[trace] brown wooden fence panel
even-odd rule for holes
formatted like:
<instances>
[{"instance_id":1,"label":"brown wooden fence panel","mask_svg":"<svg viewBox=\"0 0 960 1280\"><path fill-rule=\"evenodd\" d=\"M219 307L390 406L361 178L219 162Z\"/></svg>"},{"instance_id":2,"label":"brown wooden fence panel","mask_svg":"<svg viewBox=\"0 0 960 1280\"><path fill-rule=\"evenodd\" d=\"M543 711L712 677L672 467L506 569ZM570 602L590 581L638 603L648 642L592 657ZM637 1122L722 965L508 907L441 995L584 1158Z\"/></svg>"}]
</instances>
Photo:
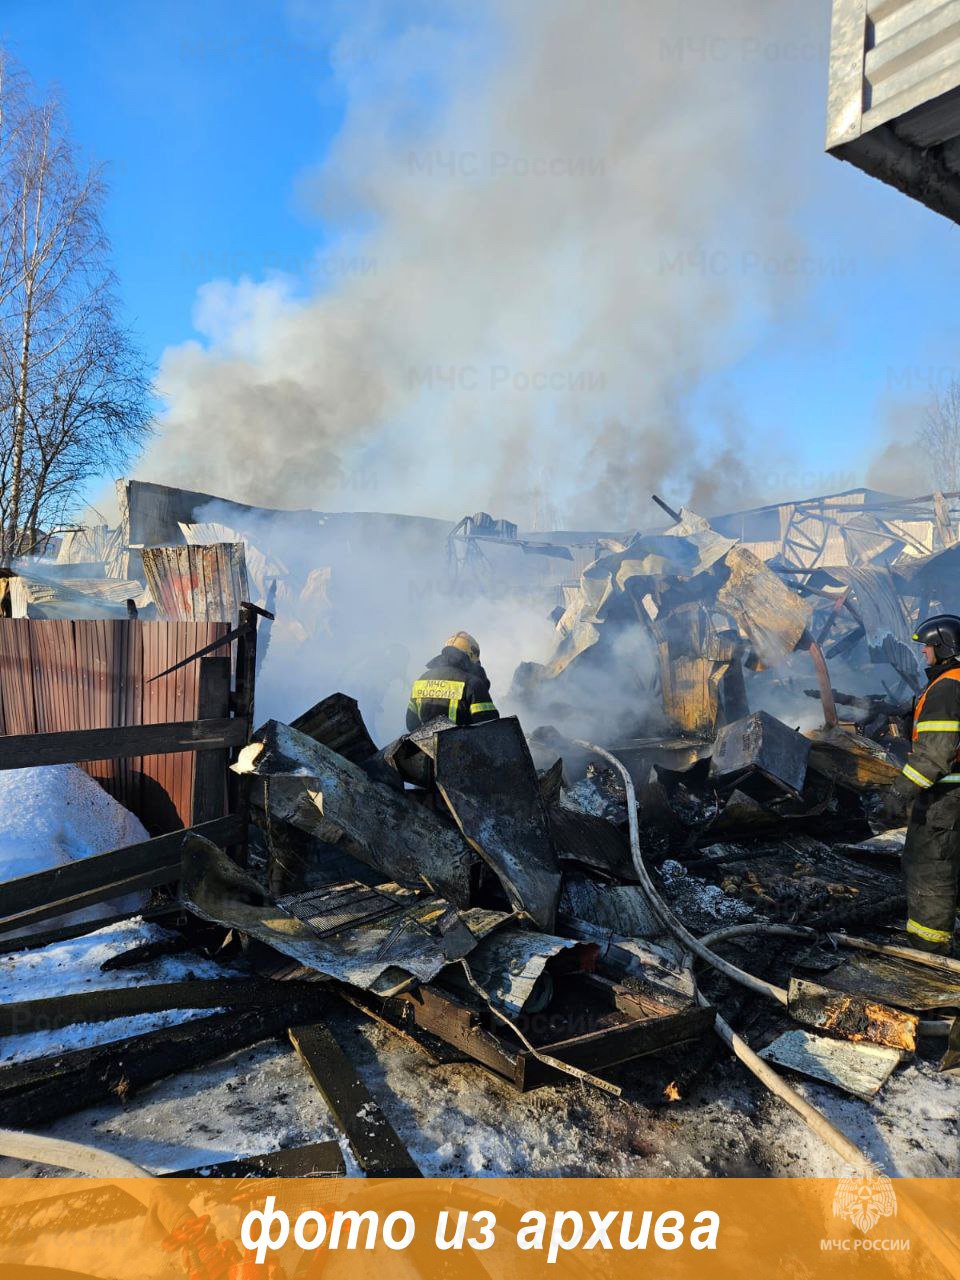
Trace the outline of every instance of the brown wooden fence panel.
<instances>
[{"instance_id":1,"label":"brown wooden fence panel","mask_svg":"<svg viewBox=\"0 0 960 1280\"><path fill-rule=\"evenodd\" d=\"M11 735L190 721L198 718L199 663L194 663L148 685L144 682L228 632L228 622L142 622L131 620L50 620L0 619L0 733ZM191 824L196 756L185 753L89 763L82 766L143 822L153 835Z\"/></svg>"}]
</instances>

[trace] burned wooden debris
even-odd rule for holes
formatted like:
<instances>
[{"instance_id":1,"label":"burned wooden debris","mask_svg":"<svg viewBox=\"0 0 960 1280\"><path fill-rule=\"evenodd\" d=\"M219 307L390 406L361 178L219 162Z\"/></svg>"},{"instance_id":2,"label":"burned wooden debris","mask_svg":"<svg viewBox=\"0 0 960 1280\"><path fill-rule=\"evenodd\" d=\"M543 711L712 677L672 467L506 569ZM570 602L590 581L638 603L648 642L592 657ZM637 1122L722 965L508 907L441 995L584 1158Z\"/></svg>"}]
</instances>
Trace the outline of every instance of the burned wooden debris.
<instances>
[{"instance_id":1,"label":"burned wooden debris","mask_svg":"<svg viewBox=\"0 0 960 1280\"><path fill-rule=\"evenodd\" d=\"M734 947L781 995L761 1058L869 1100L899 1064L937 1044L944 1070L960 1061L960 974L901 955L834 949L835 930L883 929L902 909L901 834L876 830L875 797L895 777L906 746L899 720L919 678L909 630L919 610L942 598L955 555L912 542L916 523L851 503L776 513L782 536L770 541L684 511L666 531L598 540L594 559L519 540L507 522L466 521L453 536L461 574L479 572L478 543L583 566L557 614L557 648L545 663L521 663L513 685L520 714L464 729L442 719L379 749L350 690L326 695L289 723L253 721L257 611L244 597L292 599L285 566L225 525L203 523L203 495L169 494L131 482L124 536L103 542L125 573L144 571L153 609L180 625L204 624L203 643L187 644L170 623L113 622L129 706L101 723L51 724L44 696L53 658L35 631L0 634L0 657L26 655L38 681L29 694L0 679L0 766L117 756L110 783L129 783L128 754L196 754L188 778L178 775L177 816L151 840L0 886L0 952L24 945L23 930L70 937L61 916L138 890L159 891L180 932L102 965L104 975L167 954L221 954L206 940L232 938L230 977L98 989L4 1006L0 1035L169 1010L225 1010L154 1032L0 1068L0 1103L11 1124L38 1125L94 1102L122 1102L142 1086L266 1039L289 1039L368 1175L419 1176L419 1168L328 1024L344 1001L444 1061L473 1062L521 1091L574 1079L616 1094L626 1065L705 1040L731 997L727 977L702 978L664 924L639 860L685 929ZM181 1171L176 1176L340 1176L344 1160L330 1143ZM155 681L180 677L192 690L181 720L145 713ZM605 762L581 738L586 713L603 722ZM801 926L803 941L766 946L764 929ZM325 579L319 567L304 590L320 615ZM179 546L150 545L174 524ZM162 656L147 625L172 640Z\"/></svg>"}]
</instances>

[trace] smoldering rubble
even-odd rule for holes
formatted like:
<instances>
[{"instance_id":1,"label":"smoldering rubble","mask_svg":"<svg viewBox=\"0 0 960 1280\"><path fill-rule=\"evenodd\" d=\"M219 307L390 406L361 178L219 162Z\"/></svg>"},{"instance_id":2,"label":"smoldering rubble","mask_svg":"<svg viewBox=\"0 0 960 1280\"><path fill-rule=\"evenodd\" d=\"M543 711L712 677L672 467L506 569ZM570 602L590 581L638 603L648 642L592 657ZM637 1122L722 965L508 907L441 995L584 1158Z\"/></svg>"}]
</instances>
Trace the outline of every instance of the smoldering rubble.
<instances>
[{"instance_id":1,"label":"smoldering rubble","mask_svg":"<svg viewBox=\"0 0 960 1280\"><path fill-rule=\"evenodd\" d=\"M193 1011L160 1053L157 1030L0 1066L0 1091L12 1124L35 1129L110 1098L121 1062L125 1095L284 1031L340 1127L353 1168L372 1174L417 1174L420 1168L332 1031L347 1010L384 1030L383 1055L415 1045L424 1066L460 1061L519 1092L577 1088L637 1109L672 1104L710 1077L720 1092L742 1090L744 1065L791 1107L811 1082L876 1109L900 1074L917 1065L947 1081L960 1063L960 963L890 944L905 907L899 860L905 832L879 823L878 802L909 749L904 719L923 679L910 636L920 614L958 607L958 494L903 503L864 491L707 521L688 509L636 533L522 534L511 521L478 512L452 526L409 518L264 511L197 494L127 481L119 529L78 529L3 578L0 629L98 620L131 628L215 622L221 638L150 679L169 678L220 651L232 683L225 714L246 726L203 774L206 810L155 836L163 862L136 846L97 856L84 872L38 873L7 884L0 936L24 980L0 1027L8 1035L187 1008ZM82 995L32 994L29 956L56 941L70 902L107 901L135 877L153 893L148 913L170 954L201 956L224 974L153 988L112 987L106 975ZM442 633L487 610L488 623L540 613L549 642L538 654L514 651L509 683L493 681L501 718L465 729L442 717L411 733L381 734L388 688L406 685ZM266 1151L242 1172L345 1172L339 1150ZM372 617L380 639L355 668L356 686L323 687L333 664L319 649L347 650ZM812 1134L847 1165L868 1165L856 1139L821 1113ZM269 666L279 661L302 694L296 715L277 715ZM378 559L391 589L356 613L362 570ZM398 587L425 582L402 623L386 627ZM7 717L16 674L6 664L0 688ZM419 631L422 658L397 654Z\"/></svg>"}]
</instances>

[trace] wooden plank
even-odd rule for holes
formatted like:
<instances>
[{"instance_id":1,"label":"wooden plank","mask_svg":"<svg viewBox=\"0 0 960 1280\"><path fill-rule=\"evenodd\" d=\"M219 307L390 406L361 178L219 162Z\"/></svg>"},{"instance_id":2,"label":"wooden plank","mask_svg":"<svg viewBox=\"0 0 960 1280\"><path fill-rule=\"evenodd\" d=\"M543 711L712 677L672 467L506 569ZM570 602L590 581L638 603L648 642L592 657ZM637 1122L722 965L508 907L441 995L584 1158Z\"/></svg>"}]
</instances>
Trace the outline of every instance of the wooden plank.
<instances>
[{"instance_id":1,"label":"wooden plank","mask_svg":"<svg viewBox=\"0 0 960 1280\"><path fill-rule=\"evenodd\" d=\"M23 928L107 901L176 881L179 873L179 864L170 864L121 879L109 885L101 886L15 916L8 916L0 919L0 934Z\"/></svg>"},{"instance_id":2,"label":"wooden plank","mask_svg":"<svg viewBox=\"0 0 960 1280\"><path fill-rule=\"evenodd\" d=\"M300 999L317 999L316 984L240 978L236 979L198 979L166 983L149 983L132 987L106 988L33 1000L9 1002L0 1006L0 1035L14 1035L36 1030L51 1030L75 1024L105 1021L115 1018L160 1012L171 1009L255 1008L286 1003Z\"/></svg>"},{"instance_id":3,"label":"wooden plank","mask_svg":"<svg viewBox=\"0 0 960 1280\"><path fill-rule=\"evenodd\" d=\"M595 1073L669 1047L700 1039L708 1034L715 1020L714 1010L707 1008L692 1007L687 1010L664 1016L635 1020L563 1041L535 1046L539 1051L572 1066ZM526 1050L521 1050L518 1055L518 1066L514 1082L519 1089L526 1090L543 1084L559 1082L564 1076Z\"/></svg>"},{"instance_id":4,"label":"wooden plank","mask_svg":"<svg viewBox=\"0 0 960 1280\"><path fill-rule=\"evenodd\" d=\"M90 729L52 734L26 734L0 737L0 769L12 769L43 765L119 759L136 754L168 754L186 751L220 751L245 744L248 731L244 720L221 718L212 720L132 726L108 729Z\"/></svg>"},{"instance_id":5,"label":"wooden plank","mask_svg":"<svg viewBox=\"0 0 960 1280\"><path fill-rule=\"evenodd\" d=\"M232 1011L197 1019L89 1049L82 1049L0 1068L0 1111L6 1125L25 1128L39 1127L92 1105L112 1101L119 1105L131 1093L166 1076L196 1067L274 1036L315 1013L316 999L249 1011Z\"/></svg>"},{"instance_id":6,"label":"wooden plank","mask_svg":"<svg viewBox=\"0 0 960 1280\"><path fill-rule=\"evenodd\" d=\"M346 1176L346 1166L339 1144L335 1141L326 1141L255 1156L242 1157L234 1160L198 1166L158 1175L165 1178L267 1178L284 1177L313 1178Z\"/></svg>"},{"instance_id":7,"label":"wooden plank","mask_svg":"<svg viewBox=\"0 0 960 1280\"><path fill-rule=\"evenodd\" d=\"M320 1023L292 1027L289 1032L290 1038L314 1082L341 1126L361 1167L369 1177L420 1177L420 1171L388 1120L359 1078L355 1069L328 1028Z\"/></svg>"},{"instance_id":8,"label":"wooden plank","mask_svg":"<svg viewBox=\"0 0 960 1280\"><path fill-rule=\"evenodd\" d=\"M0 626L0 679L4 687L4 703L6 724L10 731L17 734L28 734L36 731L32 662L30 658L30 627L35 624L29 619L7 619Z\"/></svg>"},{"instance_id":9,"label":"wooden plank","mask_svg":"<svg viewBox=\"0 0 960 1280\"><path fill-rule=\"evenodd\" d=\"M915 1050L919 1018L865 997L832 990L810 981L791 977L788 990L788 1012L798 1022L852 1041L862 1041L911 1052Z\"/></svg>"},{"instance_id":10,"label":"wooden plank","mask_svg":"<svg viewBox=\"0 0 960 1280\"><path fill-rule=\"evenodd\" d=\"M121 880L147 872L164 870L178 866L183 838L190 832L178 831L146 841L10 880L0 886L0 908L5 913L0 919L0 930L9 917L70 898L89 890L110 886ZM237 838L242 822L237 815L229 815L193 829L220 847Z\"/></svg>"},{"instance_id":11,"label":"wooden plank","mask_svg":"<svg viewBox=\"0 0 960 1280\"><path fill-rule=\"evenodd\" d=\"M192 823L197 824L221 817L225 809L229 754L225 752L205 752L195 759L193 790ZM199 662L199 686L197 694L197 715L199 719L222 718L229 714L231 666L230 657L203 657Z\"/></svg>"},{"instance_id":12,"label":"wooden plank","mask_svg":"<svg viewBox=\"0 0 960 1280\"><path fill-rule=\"evenodd\" d=\"M290 722L291 727L321 743L356 764L361 764L377 753L377 748L365 725L356 700L342 693L334 693L316 704Z\"/></svg>"},{"instance_id":13,"label":"wooden plank","mask_svg":"<svg viewBox=\"0 0 960 1280\"><path fill-rule=\"evenodd\" d=\"M41 932L32 932L28 935L14 937L0 936L0 956L27 950L35 950L56 943L73 939L126 920L142 913L134 909L101 918L80 921L73 924L54 928Z\"/></svg>"}]
</instances>

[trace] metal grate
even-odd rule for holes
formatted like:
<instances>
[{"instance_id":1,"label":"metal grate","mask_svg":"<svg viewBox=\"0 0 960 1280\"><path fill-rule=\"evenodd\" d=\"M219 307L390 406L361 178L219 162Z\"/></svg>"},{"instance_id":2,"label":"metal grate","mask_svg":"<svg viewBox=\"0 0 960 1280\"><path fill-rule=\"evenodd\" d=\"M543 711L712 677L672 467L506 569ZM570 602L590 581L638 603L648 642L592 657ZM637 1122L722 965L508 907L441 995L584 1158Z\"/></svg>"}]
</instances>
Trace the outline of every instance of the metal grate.
<instances>
[{"instance_id":1,"label":"metal grate","mask_svg":"<svg viewBox=\"0 0 960 1280\"><path fill-rule=\"evenodd\" d=\"M377 920L401 910L401 904L384 893L356 881L335 885L330 885L307 893L290 895L278 899L278 905L285 911L305 924L319 937L326 937Z\"/></svg>"}]
</instances>

